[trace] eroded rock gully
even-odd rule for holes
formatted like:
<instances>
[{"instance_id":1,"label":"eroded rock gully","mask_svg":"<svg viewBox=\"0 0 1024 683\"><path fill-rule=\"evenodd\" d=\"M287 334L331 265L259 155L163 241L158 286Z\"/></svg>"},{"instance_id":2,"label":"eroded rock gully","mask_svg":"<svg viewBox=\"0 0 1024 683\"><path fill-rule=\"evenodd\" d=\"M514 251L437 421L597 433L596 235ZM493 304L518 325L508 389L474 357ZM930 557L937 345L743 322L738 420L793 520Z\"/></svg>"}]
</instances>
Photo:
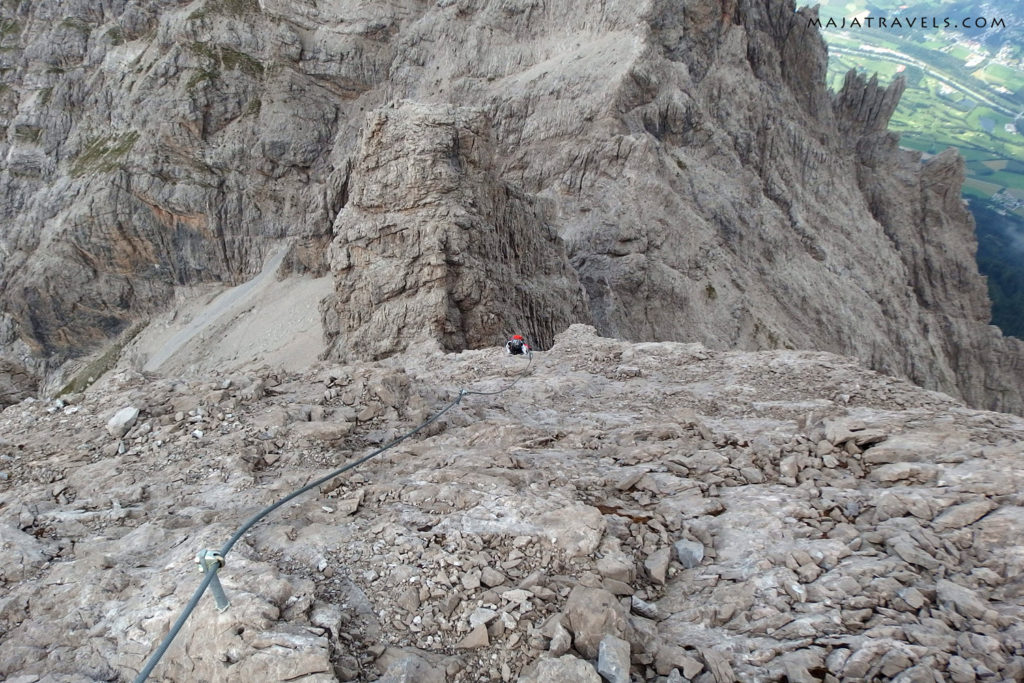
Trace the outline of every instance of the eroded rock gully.
<instances>
[{"instance_id":1,"label":"eroded rock gully","mask_svg":"<svg viewBox=\"0 0 1024 683\"><path fill-rule=\"evenodd\" d=\"M237 544L220 575L233 606L219 615L207 595L157 669L154 680L600 681L869 680L928 681L1020 680L1024 673L1024 421L1011 415L979 411L831 354L805 351L716 352L697 344L621 342L578 325L559 335L550 351L535 354L528 374L501 397L469 396L428 431L271 515ZM489 349L447 354L421 346L377 363L324 364L296 375L270 369L193 379L153 379L125 371L60 401L27 400L0 412L0 581L0 678L17 682L127 680L138 670L200 581L191 557L202 547L218 548L252 512L424 420L462 387L496 391L524 370L527 361Z\"/></svg>"},{"instance_id":2,"label":"eroded rock gully","mask_svg":"<svg viewBox=\"0 0 1024 683\"><path fill-rule=\"evenodd\" d=\"M338 356L378 357L425 335L452 349L491 344L495 335L523 325L546 344L565 322L591 322L605 335L634 340L698 341L712 348L807 348L858 357L875 368L963 398L976 407L1020 412L1024 407L1024 346L990 327L985 285L976 272L972 223L958 200L963 163L944 154L924 165L885 129L900 92L854 76L834 97L825 88L826 47L809 22L814 11L783 0L604 2L462 0L433 3L282 2L278 0L104 1L0 3L0 196L0 402L62 387L78 367L66 362L100 350L138 321L149 319L190 286L245 281L285 242L288 271L321 274L336 268L337 295L325 303L325 325ZM442 146L390 178L372 160L399 156L434 136L481 145L466 149ZM350 253L373 230L408 242L365 251L395 269L379 279ZM371 202L376 195L399 207L434 190L428 170L448 168L452 191L406 213ZM520 232L531 246L503 261L501 240ZM380 139L365 131L389 121Z\"/></svg>"}]
</instances>

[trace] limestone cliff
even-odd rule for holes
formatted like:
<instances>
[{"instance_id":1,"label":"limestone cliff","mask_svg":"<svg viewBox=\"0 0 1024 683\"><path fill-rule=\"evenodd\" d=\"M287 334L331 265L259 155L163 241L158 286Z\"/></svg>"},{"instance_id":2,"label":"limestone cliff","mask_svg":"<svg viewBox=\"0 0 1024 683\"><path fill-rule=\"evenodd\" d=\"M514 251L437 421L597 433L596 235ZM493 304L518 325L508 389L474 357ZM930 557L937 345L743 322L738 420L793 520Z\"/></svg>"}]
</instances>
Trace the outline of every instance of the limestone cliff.
<instances>
[{"instance_id":1,"label":"limestone cliff","mask_svg":"<svg viewBox=\"0 0 1024 683\"><path fill-rule=\"evenodd\" d=\"M817 348L860 357L878 368L993 409L1024 410L1024 348L989 326L984 286L973 262L973 225L959 202L960 162L943 155L928 164L900 150L885 126L900 91L854 78L833 98L825 88L826 47L808 21L814 12L782 0L653 0L638 3L501 0L392 1L379 3L248 0L44 2L0 4L0 119L7 133L1 144L0 325L6 400L31 390L31 382L166 304L180 283L246 280L281 238L294 240L290 268L334 271L340 291L324 308L329 335L355 353L373 336L398 332L398 323L362 327L377 314L367 263L344 262L347 240L369 239L380 215L349 197L359 184L372 197L379 174L360 150L360 132L388 115L390 103L408 99L438 113L455 104L479 112L480 124L454 124L458 139L485 128L495 151L460 177L434 210L459 213L475 227L527 234L537 250L518 254L530 263L491 261L492 246L474 245L452 281L434 290L434 308L407 337L429 332L448 348L481 344L508 325L525 325L542 338L584 309L571 297L553 311L550 302L579 289L560 267L560 236L593 322L603 334L637 340L676 339L737 348ZM534 274L538 289L510 302L486 292L493 274ZM437 239L440 232L415 228L438 217L383 208L407 238ZM408 245L391 282L412 273L406 305L413 305L425 271L407 269L418 245ZM430 179L413 174L384 194L400 204ZM428 259L457 253L423 243ZM367 356L388 352L394 340L366 347ZM388 154L400 155L408 140L393 138ZM334 238L332 263L323 257Z\"/></svg>"},{"instance_id":2,"label":"limestone cliff","mask_svg":"<svg viewBox=\"0 0 1024 683\"><path fill-rule=\"evenodd\" d=\"M583 292L543 204L493 177L494 153L482 112L410 105L381 111L370 117L354 165L348 203L337 219L330 267L336 276L336 294L323 302L325 328L334 356L380 358L402 350L415 341L435 339L448 351L499 345L514 332L526 334L536 348L549 348L556 334L574 322L589 319Z\"/></svg>"}]
</instances>

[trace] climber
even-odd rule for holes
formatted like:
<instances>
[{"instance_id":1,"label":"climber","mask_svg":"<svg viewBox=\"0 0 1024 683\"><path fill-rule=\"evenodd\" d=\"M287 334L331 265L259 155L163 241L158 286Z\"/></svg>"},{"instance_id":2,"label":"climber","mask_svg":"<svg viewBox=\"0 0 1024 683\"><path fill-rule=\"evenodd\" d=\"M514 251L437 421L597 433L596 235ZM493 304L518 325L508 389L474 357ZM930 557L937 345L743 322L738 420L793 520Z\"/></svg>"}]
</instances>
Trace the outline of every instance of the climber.
<instances>
[{"instance_id":1,"label":"climber","mask_svg":"<svg viewBox=\"0 0 1024 683\"><path fill-rule=\"evenodd\" d=\"M505 346L506 354L511 355L524 355L532 353L531 347L524 341L522 336L517 334L512 336L512 338L508 340Z\"/></svg>"}]
</instances>

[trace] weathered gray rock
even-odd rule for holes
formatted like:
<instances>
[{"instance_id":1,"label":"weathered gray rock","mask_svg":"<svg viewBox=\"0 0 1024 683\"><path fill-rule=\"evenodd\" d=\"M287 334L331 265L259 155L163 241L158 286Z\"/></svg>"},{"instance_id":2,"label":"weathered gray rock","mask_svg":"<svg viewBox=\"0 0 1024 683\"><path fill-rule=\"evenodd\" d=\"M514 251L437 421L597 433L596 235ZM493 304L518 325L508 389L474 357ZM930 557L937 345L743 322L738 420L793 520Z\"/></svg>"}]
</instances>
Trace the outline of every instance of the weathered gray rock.
<instances>
[{"instance_id":1,"label":"weathered gray rock","mask_svg":"<svg viewBox=\"0 0 1024 683\"><path fill-rule=\"evenodd\" d=\"M604 635L599 644L597 670L601 677L609 683L630 683L630 642L612 635Z\"/></svg>"},{"instance_id":2,"label":"weathered gray rock","mask_svg":"<svg viewBox=\"0 0 1024 683\"><path fill-rule=\"evenodd\" d=\"M931 555L925 551L907 535L903 534L899 534L885 541L891 550L906 562L928 569L934 570L940 567L942 564Z\"/></svg>"},{"instance_id":3,"label":"weathered gray rock","mask_svg":"<svg viewBox=\"0 0 1024 683\"><path fill-rule=\"evenodd\" d=\"M1024 506L1016 505L1007 505L989 514L978 523L980 551L988 555L990 548L997 548L1008 544L1019 545L1019 539L1024 537ZM1018 539L1015 543L1013 539Z\"/></svg>"},{"instance_id":4,"label":"weathered gray rock","mask_svg":"<svg viewBox=\"0 0 1024 683\"><path fill-rule=\"evenodd\" d=\"M664 585L666 581L667 572L672 552L672 548L661 548L648 556L644 561L644 566L650 580L654 583L660 585Z\"/></svg>"},{"instance_id":5,"label":"weathered gray rock","mask_svg":"<svg viewBox=\"0 0 1024 683\"><path fill-rule=\"evenodd\" d=\"M140 412L138 408L129 406L121 409L111 417L106 426L108 432L117 439L123 436L134 426Z\"/></svg>"},{"instance_id":6,"label":"weathered gray rock","mask_svg":"<svg viewBox=\"0 0 1024 683\"><path fill-rule=\"evenodd\" d=\"M469 617L469 623L471 628L475 628L480 625L487 625L497 618L498 612L492 609L481 607L474 610Z\"/></svg>"},{"instance_id":7,"label":"weathered gray rock","mask_svg":"<svg viewBox=\"0 0 1024 683\"><path fill-rule=\"evenodd\" d=\"M480 580L483 585L489 587L494 587L502 585L507 580L505 575L491 567L484 567L481 571L481 576Z\"/></svg>"},{"instance_id":8,"label":"weathered gray rock","mask_svg":"<svg viewBox=\"0 0 1024 683\"><path fill-rule=\"evenodd\" d=\"M603 577L624 583L628 583L634 579L636 572L634 563L624 555L605 555L598 560L597 567L598 571Z\"/></svg>"},{"instance_id":9,"label":"weathered gray rock","mask_svg":"<svg viewBox=\"0 0 1024 683\"><path fill-rule=\"evenodd\" d=\"M669 645L662 645L657 651L654 664L656 672L661 675L668 675L674 670L678 669L686 679L692 679L703 670L704 666L700 661L690 655L683 648Z\"/></svg>"},{"instance_id":10,"label":"weathered gray rock","mask_svg":"<svg viewBox=\"0 0 1024 683\"><path fill-rule=\"evenodd\" d=\"M954 400L869 371L852 359L808 351L718 353L691 344L620 342L573 325L533 361L533 371L498 399L469 394L443 417L443 428L407 440L269 515L239 540L221 576L233 607L222 615L203 601L158 673L169 680L300 676L316 681L393 675L393 680L529 679L541 662L573 653L558 676L593 678L603 642L628 641L630 666L637 676L709 681L764 680L926 680L930 674L976 680L1020 680L1020 608L1024 419L968 409ZM5 629L0 677L114 680L135 673L199 581L179 541L188 536L216 544L258 510L412 427L456 394L454 387L489 388L510 376L509 360L490 349L446 355L427 347L380 362L298 372L265 368L256 373L265 390L258 401L229 402L257 379L155 377L122 370L64 402L29 400L0 412L0 543L10 551L1 561L0 628ZM629 557L635 564L660 547L667 562L679 538L698 540L705 553L700 565L657 584L641 576L630 585L602 575L603 559ZM840 465L828 471L817 464L825 423L836 418L869 425L893 436L856 456L828 445ZM316 404L329 419L369 403L388 405L369 422L355 421L343 447L303 438L292 430ZM125 405L146 406L148 429L138 425L113 444L105 429L111 411ZM935 465L935 480L878 481L871 469L900 463ZM712 440L695 428L679 428L691 405L707 411ZM774 480L777 463L787 455L797 463L795 487ZM647 472L626 491L616 485L637 466ZM761 484L739 475L747 464L769 474ZM56 628L63 634L59 648L45 648ZM850 401L822 400L841 389ZM623 365L643 370L622 379Z\"/></svg>"},{"instance_id":11,"label":"weathered gray rock","mask_svg":"<svg viewBox=\"0 0 1024 683\"><path fill-rule=\"evenodd\" d=\"M602 543L600 549L601 556L598 560L596 565L598 571L603 577L628 584L636 578L636 569L635 562L632 556L622 551L620 540L613 537L606 537Z\"/></svg>"},{"instance_id":12,"label":"weathered gray rock","mask_svg":"<svg viewBox=\"0 0 1024 683\"><path fill-rule=\"evenodd\" d=\"M31 535L5 524L0 524L0 543L4 549L0 562L0 574L9 582L19 581L40 568L52 557L52 553L47 553L45 547L41 542Z\"/></svg>"},{"instance_id":13,"label":"weathered gray rock","mask_svg":"<svg viewBox=\"0 0 1024 683\"><path fill-rule=\"evenodd\" d=\"M653 620L661 620L666 616L658 608L656 604L644 600L634 595L631 598L631 611L645 618Z\"/></svg>"},{"instance_id":14,"label":"weathered gray rock","mask_svg":"<svg viewBox=\"0 0 1024 683\"><path fill-rule=\"evenodd\" d=\"M915 609L915 610L921 608L926 602L925 598L917 588L911 586L899 592L900 598L904 600L910 608Z\"/></svg>"},{"instance_id":15,"label":"weathered gray rock","mask_svg":"<svg viewBox=\"0 0 1024 683\"><path fill-rule=\"evenodd\" d=\"M926 463L899 462L879 466L873 469L870 474L871 478L884 483L907 481L918 483L926 483L935 479L938 473L937 466Z\"/></svg>"},{"instance_id":16,"label":"weathered gray rock","mask_svg":"<svg viewBox=\"0 0 1024 683\"><path fill-rule=\"evenodd\" d=\"M16 403L25 398L36 395L39 382L38 375L22 364L13 359L0 357L0 407ZM0 325L4 322L0 313Z\"/></svg>"},{"instance_id":17,"label":"weathered gray rock","mask_svg":"<svg viewBox=\"0 0 1024 683\"><path fill-rule=\"evenodd\" d=\"M456 647L460 649L477 649L482 647L486 647L489 643L489 638L486 625L481 623L473 628L464 638L457 643Z\"/></svg>"},{"instance_id":18,"label":"weathered gray rock","mask_svg":"<svg viewBox=\"0 0 1024 683\"><path fill-rule=\"evenodd\" d=\"M343 438L351 432L354 426L353 423L344 421L332 421L330 422L303 422L292 425L291 428L292 433L301 438L330 442L336 441Z\"/></svg>"},{"instance_id":19,"label":"weathered gray rock","mask_svg":"<svg viewBox=\"0 0 1024 683\"><path fill-rule=\"evenodd\" d=\"M985 600L980 597L975 591L948 580L938 580L936 586L937 598L940 603L949 604L958 612L964 616L978 619L983 618L989 608Z\"/></svg>"},{"instance_id":20,"label":"weathered gray rock","mask_svg":"<svg viewBox=\"0 0 1024 683\"><path fill-rule=\"evenodd\" d=\"M362 488L353 495L340 499L336 503L335 511L339 514L345 516L354 515L358 510L365 496L365 491Z\"/></svg>"},{"instance_id":21,"label":"weathered gray rock","mask_svg":"<svg viewBox=\"0 0 1024 683\"><path fill-rule=\"evenodd\" d=\"M673 548L676 558L684 568L690 569L699 566L704 557L704 545L700 542L683 539L673 543Z\"/></svg>"},{"instance_id":22,"label":"weathered gray rock","mask_svg":"<svg viewBox=\"0 0 1024 683\"><path fill-rule=\"evenodd\" d=\"M735 675L731 666L727 658L718 650L711 648L702 648L700 651L703 658L708 669L718 683L725 683L728 681L735 680Z\"/></svg>"},{"instance_id":23,"label":"weathered gray rock","mask_svg":"<svg viewBox=\"0 0 1024 683\"><path fill-rule=\"evenodd\" d=\"M580 505L573 505L540 515L538 522L552 543L572 557L592 554L598 547L606 527L606 523L600 511L592 506Z\"/></svg>"},{"instance_id":24,"label":"weathered gray rock","mask_svg":"<svg viewBox=\"0 0 1024 683\"><path fill-rule=\"evenodd\" d=\"M467 590L473 590L480 587L482 572L478 569L471 569L462 575L460 581L463 587Z\"/></svg>"},{"instance_id":25,"label":"weathered gray rock","mask_svg":"<svg viewBox=\"0 0 1024 683\"><path fill-rule=\"evenodd\" d=\"M850 441L861 449L885 440L888 436L883 430L866 428L864 424L846 420L833 420L826 423L825 428L825 441L831 445L841 447Z\"/></svg>"},{"instance_id":26,"label":"weathered gray rock","mask_svg":"<svg viewBox=\"0 0 1024 683\"><path fill-rule=\"evenodd\" d=\"M826 651L822 648L810 647L812 648L803 648L783 654L772 662L773 672L777 671L794 683L814 683L821 678L813 672L819 672L825 667ZM781 667L780 671L773 667Z\"/></svg>"},{"instance_id":27,"label":"weathered gray rock","mask_svg":"<svg viewBox=\"0 0 1024 683\"><path fill-rule=\"evenodd\" d=\"M688 679L684 678L684 676L679 669L672 669L666 678L664 683L685 683Z\"/></svg>"},{"instance_id":28,"label":"weathered gray rock","mask_svg":"<svg viewBox=\"0 0 1024 683\"><path fill-rule=\"evenodd\" d=\"M943 511L933 522L935 528L939 530L950 529L958 529L974 523L994 508L994 504L988 500L978 500L953 506Z\"/></svg>"},{"instance_id":29,"label":"weathered gray rock","mask_svg":"<svg viewBox=\"0 0 1024 683\"><path fill-rule=\"evenodd\" d=\"M948 670L950 677L955 683L973 683L977 678L974 667L965 658L958 656L952 656L949 661Z\"/></svg>"},{"instance_id":30,"label":"weathered gray rock","mask_svg":"<svg viewBox=\"0 0 1024 683\"><path fill-rule=\"evenodd\" d=\"M614 595L602 589L576 586L568 596L564 610L569 622L569 628L573 635L573 644L577 651L586 658L594 659L598 657L600 641L608 634L621 639L625 635L627 627L627 613Z\"/></svg>"},{"instance_id":31,"label":"weathered gray rock","mask_svg":"<svg viewBox=\"0 0 1024 683\"><path fill-rule=\"evenodd\" d=\"M390 683L412 683L419 681L426 683L442 683L445 679L445 670L412 649L388 648L375 664L384 671L379 681Z\"/></svg>"},{"instance_id":32,"label":"weathered gray rock","mask_svg":"<svg viewBox=\"0 0 1024 683\"><path fill-rule=\"evenodd\" d=\"M570 655L566 655L555 659L541 659L530 672L526 672L518 679L522 683L545 683L553 681L563 681L567 683L601 683L601 677L590 663Z\"/></svg>"},{"instance_id":33,"label":"weathered gray rock","mask_svg":"<svg viewBox=\"0 0 1024 683\"><path fill-rule=\"evenodd\" d=\"M554 657L559 657L567 652L572 644L572 636L567 629L563 627L559 622L554 627L554 632L549 644L549 653Z\"/></svg>"}]
</instances>

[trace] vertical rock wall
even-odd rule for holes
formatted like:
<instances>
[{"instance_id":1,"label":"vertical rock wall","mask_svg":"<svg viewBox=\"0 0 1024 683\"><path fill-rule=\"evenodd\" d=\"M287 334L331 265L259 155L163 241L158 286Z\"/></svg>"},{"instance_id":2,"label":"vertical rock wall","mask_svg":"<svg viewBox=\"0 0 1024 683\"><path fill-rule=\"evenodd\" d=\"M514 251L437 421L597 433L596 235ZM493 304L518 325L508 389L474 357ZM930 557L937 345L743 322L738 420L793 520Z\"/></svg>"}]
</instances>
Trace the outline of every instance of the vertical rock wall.
<instances>
[{"instance_id":1,"label":"vertical rock wall","mask_svg":"<svg viewBox=\"0 0 1024 683\"><path fill-rule=\"evenodd\" d=\"M337 357L381 357L403 350L413 343L436 339L446 351L500 345L508 335L519 331L541 349L552 345L555 334L573 322L589 320L583 292L550 222L551 216L544 204L494 176L494 150L483 113L463 108L406 104L374 113L367 122L351 176L349 201L336 222L330 261L336 280L336 295L323 302L324 326Z\"/></svg>"}]
</instances>

